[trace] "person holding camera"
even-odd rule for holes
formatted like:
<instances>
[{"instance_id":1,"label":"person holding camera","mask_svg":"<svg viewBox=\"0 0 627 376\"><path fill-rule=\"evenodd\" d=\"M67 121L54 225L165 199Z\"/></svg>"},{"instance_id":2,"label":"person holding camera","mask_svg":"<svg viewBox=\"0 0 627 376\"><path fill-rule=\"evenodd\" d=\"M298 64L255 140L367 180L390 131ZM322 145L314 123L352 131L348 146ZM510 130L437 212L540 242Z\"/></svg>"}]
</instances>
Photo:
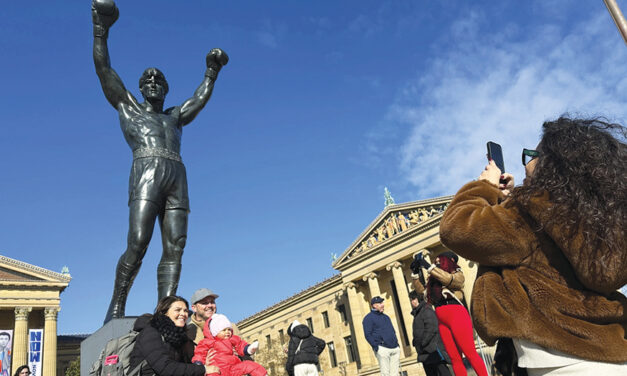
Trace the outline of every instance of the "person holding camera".
<instances>
[{"instance_id":1,"label":"person holding camera","mask_svg":"<svg viewBox=\"0 0 627 376\"><path fill-rule=\"evenodd\" d=\"M610 375L627 374L627 298L616 290L627 283L627 243L625 237L627 207L627 128L597 119L572 119L563 117L543 124L543 135L535 150L522 149L526 175L523 185L515 188L512 175L504 176L491 160L477 180L464 185L454 197L440 223L440 237L443 244L468 259L480 264L473 290L472 310L475 327L482 339L492 346L499 338L514 345L517 363L530 375Z\"/></svg>"},{"instance_id":2,"label":"person holding camera","mask_svg":"<svg viewBox=\"0 0 627 376\"><path fill-rule=\"evenodd\" d=\"M435 259L435 263L431 264L425 260L422 253L418 253L411 265L414 291L425 294L427 301L435 307L435 311L438 321L438 329L446 350L450 357L455 376L467 376L466 368L462 360L462 353L466 356L475 372L479 376L488 376L487 370L483 361L476 351L471 320L468 312L462 303L463 295L461 290L464 285L465 278L458 264L458 257L455 253L449 251L439 254ZM429 275L426 286L423 286L419 279L420 268L425 269Z\"/></svg>"}]
</instances>

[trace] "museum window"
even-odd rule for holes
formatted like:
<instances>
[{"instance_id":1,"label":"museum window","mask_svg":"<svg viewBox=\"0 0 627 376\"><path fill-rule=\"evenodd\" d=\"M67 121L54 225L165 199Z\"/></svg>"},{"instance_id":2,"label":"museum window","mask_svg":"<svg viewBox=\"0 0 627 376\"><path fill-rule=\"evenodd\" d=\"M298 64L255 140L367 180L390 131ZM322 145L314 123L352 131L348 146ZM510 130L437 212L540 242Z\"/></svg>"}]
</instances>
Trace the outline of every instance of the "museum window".
<instances>
[{"instance_id":1,"label":"museum window","mask_svg":"<svg viewBox=\"0 0 627 376\"><path fill-rule=\"evenodd\" d=\"M329 328L330 325L329 320L328 312L327 311L323 311L325 312L322 312L322 316L324 325L325 328Z\"/></svg>"},{"instance_id":2,"label":"museum window","mask_svg":"<svg viewBox=\"0 0 627 376\"><path fill-rule=\"evenodd\" d=\"M277 332L279 333L279 338L282 345L284 342L284 333L283 329L281 329Z\"/></svg>"},{"instance_id":3,"label":"museum window","mask_svg":"<svg viewBox=\"0 0 627 376\"><path fill-rule=\"evenodd\" d=\"M306 321L307 321L307 325L312 333L314 332L314 330L312 318L307 318Z\"/></svg>"},{"instance_id":4,"label":"museum window","mask_svg":"<svg viewBox=\"0 0 627 376\"><path fill-rule=\"evenodd\" d=\"M270 348L272 345L271 339L271 335L266 335L267 348Z\"/></svg>"},{"instance_id":5,"label":"museum window","mask_svg":"<svg viewBox=\"0 0 627 376\"><path fill-rule=\"evenodd\" d=\"M333 342L328 342L327 345L327 347L329 351L329 355L331 367L335 367L337 366L337 362L334 344Z\"/></svg>"},{"instance_id":6,"label":"museum window","mask_svg":"<svg viewBox=\"0 0 627 376\"><path fill-rule=\"evenodd\" d=\"M344 322L348 322L347 316L346 309L344 304L340 304L339 306L338 304L337 310L339 311L341 319Z\"/></svg>"},{"instance_id":7,"label":"museum window","mask_svg":"<svg viewBox=\"0 0 627 376\"><path fill-rule=\"evenodd\" d=\"M346 336L348 337L344 337L345 344L347 352L348 362L354 362L356 359L355 350L353 344L352 337L350 336Z\"/></svg>"}]
</instances>

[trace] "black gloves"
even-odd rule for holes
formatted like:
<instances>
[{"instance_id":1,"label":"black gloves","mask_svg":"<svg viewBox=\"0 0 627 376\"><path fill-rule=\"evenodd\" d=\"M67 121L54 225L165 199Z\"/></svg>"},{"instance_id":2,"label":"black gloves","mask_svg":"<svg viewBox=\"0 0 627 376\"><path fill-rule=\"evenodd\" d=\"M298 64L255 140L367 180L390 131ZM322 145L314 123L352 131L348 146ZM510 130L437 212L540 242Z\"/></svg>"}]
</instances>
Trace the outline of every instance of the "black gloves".
<instances>
[{"instance_id":1,"label":"black gloves","mask_svg":"<svg viewBox=\"0 0 627 376\"><path fill-rule=\"evenodd\" d=\"M411 269L413 274L418 274L420 270L421 267L428 269L431 267L431 264L425 260L422 253L418 253L415 257L410 266L410 270Z\"/></svg>"}]
</instances>

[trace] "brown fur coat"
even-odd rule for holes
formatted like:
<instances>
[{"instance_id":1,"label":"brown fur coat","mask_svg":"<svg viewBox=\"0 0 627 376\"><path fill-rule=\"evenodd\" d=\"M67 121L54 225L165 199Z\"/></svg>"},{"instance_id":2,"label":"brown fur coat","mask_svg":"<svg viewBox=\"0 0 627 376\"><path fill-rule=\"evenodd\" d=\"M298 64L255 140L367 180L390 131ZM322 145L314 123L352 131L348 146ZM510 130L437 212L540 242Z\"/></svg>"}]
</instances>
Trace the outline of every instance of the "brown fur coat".
<instances>
[{"instance_id":1,"label":"brown fur coat","mask_svg":"<svg viewBox=\"0 0 627 376\"><path fill-rule=\"evenodd\" d=\"M485 181L467 183L456 195L441 220L440 235L443 244L460 255L481 265L473 288L471 310L475 327L481 338L491 345L499 338L515 338L524 339L545 347L586 359L605 362L627 362L627 299L616 291L627 282L627 249L591 250L580 234L572 239L570 248L558 225L534 231L547 220L546 209L551 205L547 195L532 199L527 212L501 201L505 198L497 187Z\"/></svg>"}]
</instances>

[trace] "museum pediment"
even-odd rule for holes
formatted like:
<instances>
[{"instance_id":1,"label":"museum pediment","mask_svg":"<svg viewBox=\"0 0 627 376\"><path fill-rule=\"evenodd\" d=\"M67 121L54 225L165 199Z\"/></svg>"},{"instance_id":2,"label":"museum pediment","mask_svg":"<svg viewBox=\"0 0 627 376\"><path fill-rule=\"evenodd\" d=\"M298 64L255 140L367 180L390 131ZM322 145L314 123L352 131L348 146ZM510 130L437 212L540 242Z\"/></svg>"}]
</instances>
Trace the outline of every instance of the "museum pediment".
<instances>
[{"instance_id":1,"label":"museum pediment","mask_svg":"<svg viewBox=\"0 0 627 376\"><path fill-rule=\"evenodd\" d=\"M333 263L333 268L340 270L342 266L352 260L366 255L374 251L383 249L401 239L420 232L421 229L430 228L438 224L441 217L450 202L453 196L437 198L387 206L350 246Z\"/></svg>"},{"instance_id":2,"label":"museum pediment","mask_svg":"<svg viewBox=\"0 0 627 376\"><path fill-rule=\"evenodd\" d=\"M69 273L59 273L4 256L0 255L0 284L19 284L23 283L27 284L32 283L58 283L67 284L71 279Z\"/></svg>"}]
</instances>

